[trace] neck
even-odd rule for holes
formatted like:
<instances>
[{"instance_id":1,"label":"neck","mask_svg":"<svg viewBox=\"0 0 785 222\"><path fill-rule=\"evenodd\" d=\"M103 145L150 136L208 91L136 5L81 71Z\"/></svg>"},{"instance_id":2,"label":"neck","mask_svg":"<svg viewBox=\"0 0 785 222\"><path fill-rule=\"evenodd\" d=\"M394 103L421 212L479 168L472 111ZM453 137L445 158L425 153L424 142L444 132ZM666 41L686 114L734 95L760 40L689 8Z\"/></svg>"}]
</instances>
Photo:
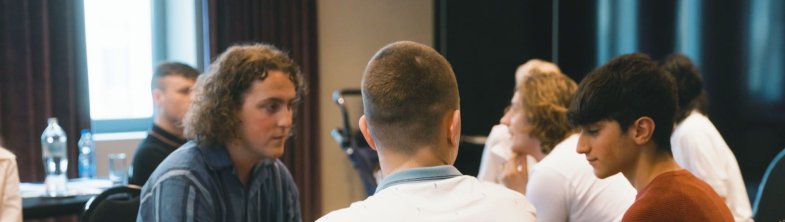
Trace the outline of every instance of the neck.
<instances>
[{"instance_id":1,"label":"neck","mask_svg":"<svg viewBox=\"0 0 785 222\"><path fill-rule=\"evenodd\" d=\"M162 115L156 115L155 119L154 120L154 124L168 133L176 136L180 138L183 138L183 129L182 127L178 127L173 121L170 121Z\"/></svg>"},{"instance_id":2,"label":"neck","mask_svg":"<svg viewBox=\"0 0 785 222\"><path fill-rule=\"evenodd\" d=\"M681 168L675 161L670 153L664 151L660 151L654 146L652 145L648 147L642 148L642 150L632 168L622 171L623 174L633 186L639 192L647 186L658 176L664 173L674 171L680 170Z\"/></svg>"},{"instance_id":3,"label":"neck","mask_svg":"<svg viewBox=\"0 0 785 222\"><path fill-rule=\"evenodd\" d=\"M240 180L243 186L247 187L250 179L250 174L252 169L254 165L263 159L257 155L252 153L248 152L249 148L243 147L240 142L236 141L237 142L231 142L226 145L227 152L235 168L236 174Z\"/></svg>"},{"instance_id":4,"label":"neck","mask_svg":"<svg viewBox=\"0 0 785 222\"><path fill-rule=\"evenodd\" d=\"M529 155L531 156L538 162L542 161L542 158L543 160L545 156L546 158L546 154L545 154L540 151L541 152L536 152Z\"/></svg>"},{"instance_id":5,"label":"neck","mask_svg":"<svg viewBox=\"0 0 785 222\"><path fill-rule=\"evenodd\" d=\"M379 157L380 159L380 166L384 177L401 170L416 168L447 165L452 165L443 157L435 153L433 148L429 147L423 147L418 149L412 154L403 154L382 148L376 151L380 153Z\"/></svg>"}]
</instances>

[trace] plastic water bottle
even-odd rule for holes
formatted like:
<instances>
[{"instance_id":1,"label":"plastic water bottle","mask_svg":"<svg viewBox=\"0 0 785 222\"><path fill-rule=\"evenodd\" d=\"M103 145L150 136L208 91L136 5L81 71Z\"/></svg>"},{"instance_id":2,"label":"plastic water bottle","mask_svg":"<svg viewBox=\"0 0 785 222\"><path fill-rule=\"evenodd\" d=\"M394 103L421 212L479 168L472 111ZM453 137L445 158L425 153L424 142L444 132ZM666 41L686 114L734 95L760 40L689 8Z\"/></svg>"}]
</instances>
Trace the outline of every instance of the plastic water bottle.
<instances>
[{"instance_id":1,"label":"plastic water bottle","mask_svg":"<svg viewBox=\"0 0 785 222\"><path fill-rule=\"evenodd\" d=\"M78 143L78 147L80 152L78 159L78 169L80 178L94 178L96 174L95 151L95 145L93 140L92 135L88 129L83 129L81 132L81 137Z\"/></svg>"},{"instance_id":2,"label":"plastic water bottle","mask_svg":"<svg viewBox=\"0 0 785 222\"><path fill-rule=\"evenodd\" d=\"M46 175L45 184L47 196L66 196L68 191L67 184L67 178L66 174L68 166L67 143L67 138L65 133L61 127L58 124L57 118L48 118L48 125L41 137L42 147L42 158Z\"/></svg>"}]
</instances>

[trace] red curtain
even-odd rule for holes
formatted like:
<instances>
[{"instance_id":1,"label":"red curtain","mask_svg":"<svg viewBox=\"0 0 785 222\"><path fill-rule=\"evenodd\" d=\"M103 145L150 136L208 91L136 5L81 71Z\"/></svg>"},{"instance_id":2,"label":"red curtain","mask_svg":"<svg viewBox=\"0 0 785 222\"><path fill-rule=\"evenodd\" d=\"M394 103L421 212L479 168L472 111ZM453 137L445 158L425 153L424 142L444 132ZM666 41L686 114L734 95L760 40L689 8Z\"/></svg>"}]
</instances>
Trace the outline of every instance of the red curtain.
<instances>
[{"instance_id":1,"label":"red curtain","mask_svg":"<svg viewBox=\"0 0 785 222\"><path fill-rule=\"evenodd\" d=\"M282 50L289 52L289 56L300 66L308 87L308 94L304 97L304 101L295 117L295 138L289 141L284 156L280 158L290 170L299 189L302 215L303 221L314 221L321 215L320 182L319 129L318 78L316 20L316 0L293 0L289 1L269 0L243 0L233 1L207 0L206 10L208 11L210 48L209 55L212 60L230 46L234 44L248 42L260 42L272 44Z\"/></svg>"},{"instance_id":2,"label":"red curtain","mask_svg":"<svg viewBox=\"0 0 785 222\"><path fill-rule=\"evenodd\" d=\"M41 155L41 146L40 137L47 125L47 118L56 117L68 136L69 167L68 176L73 178L77 176L76 160L78 155L76 145L80 130L90 128L88 85L86 69L81 1L35 0L18 1L14 0L2 0L0 4L0 134L4 147L14 153L17 157L20 178L22 182L41 182L45 177ZM69 217L65 220L75 220L75 217Z\"/></svg>"}]
</instances>

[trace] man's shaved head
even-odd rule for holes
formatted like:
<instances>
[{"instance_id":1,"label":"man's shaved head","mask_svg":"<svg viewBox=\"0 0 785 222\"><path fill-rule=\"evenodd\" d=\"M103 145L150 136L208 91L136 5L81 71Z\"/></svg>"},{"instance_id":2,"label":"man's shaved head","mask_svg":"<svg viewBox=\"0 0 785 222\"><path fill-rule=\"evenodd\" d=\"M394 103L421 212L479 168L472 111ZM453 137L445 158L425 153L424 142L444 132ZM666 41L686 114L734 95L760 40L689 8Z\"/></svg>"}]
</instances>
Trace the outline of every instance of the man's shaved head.
<instances>
[{"instance_id":1,"label":"man's shaved head","mask_svg":"<svg viewBox=\"0 0 785 222\"><path fill-rule=\"evenodd\" d=\"M418 43L402 41L390 44L384 47L377 52L368 64L365 71L362 82L362 90L365 115L371 135L377 145L399 153L410 154L417 148L435 143L442 132L441 127L444 115L459 108L459 96L457 82L451 66L444 57L430 47Z\"/></svg>"}]
</instances>

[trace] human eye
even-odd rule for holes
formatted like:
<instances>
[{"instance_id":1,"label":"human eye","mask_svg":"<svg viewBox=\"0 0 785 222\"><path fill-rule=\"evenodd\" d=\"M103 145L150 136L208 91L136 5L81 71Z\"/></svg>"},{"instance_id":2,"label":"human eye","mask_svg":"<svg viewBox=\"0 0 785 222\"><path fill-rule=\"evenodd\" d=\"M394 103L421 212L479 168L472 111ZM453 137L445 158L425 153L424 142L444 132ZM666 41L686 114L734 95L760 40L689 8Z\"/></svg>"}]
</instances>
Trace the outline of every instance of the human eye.
<instances>
[{"instance_id":1,"label":"human eye","mask_svg":"<svg viewBox=\"0 0 785 222\"><path fill-rule=\"evenodd\" d=\"M280 105L277 103L264 103L266 104L262 104L258 107L263 110L264 110L269 113L273 113L277 112L280 108Z\"/></svg>"},{"instance_id":2,"label":"human eye","mask_svg":"<svg viewBox=\"0 0 785 222\"><path fill-rule=\"evenodd\" d=\"M597 135L599 131L600 130L596 127L591 126L587 127L584 127L583 126L582 131L588 135L593 137Z\"/></svg>"}]
</instances>

